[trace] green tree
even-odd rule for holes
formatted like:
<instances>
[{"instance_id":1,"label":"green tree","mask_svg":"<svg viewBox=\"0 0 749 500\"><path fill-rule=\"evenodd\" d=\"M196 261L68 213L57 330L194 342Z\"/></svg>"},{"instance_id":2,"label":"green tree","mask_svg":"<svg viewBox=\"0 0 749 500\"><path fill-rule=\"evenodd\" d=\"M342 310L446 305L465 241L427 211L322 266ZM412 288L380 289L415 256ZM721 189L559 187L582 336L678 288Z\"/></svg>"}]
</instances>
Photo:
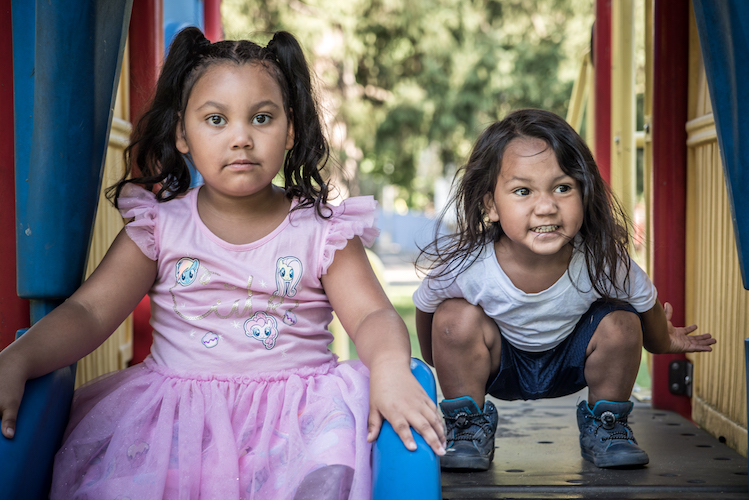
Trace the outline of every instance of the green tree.
<instances>
[{"instance_id":1,"label":"green tree","mask_svg":"<svg viewBox=\"0 0 749 500\"><path fill-rule=\"evenodd\" d=\"M224 31L229 38L248 37L263 42L273 31L284 29L295 33L306 47L318 75L334 148L343 170L343 183L350 193L375 193L382 184L397 184L412 207L425 204L431 195L430 178L450 171L466 157L475 138L486 125L519 107L540 107L565 115L578 60L589 44L593 15L592 0L325 0L293 1L223 0Z\"/></svg>"}]
</instances>

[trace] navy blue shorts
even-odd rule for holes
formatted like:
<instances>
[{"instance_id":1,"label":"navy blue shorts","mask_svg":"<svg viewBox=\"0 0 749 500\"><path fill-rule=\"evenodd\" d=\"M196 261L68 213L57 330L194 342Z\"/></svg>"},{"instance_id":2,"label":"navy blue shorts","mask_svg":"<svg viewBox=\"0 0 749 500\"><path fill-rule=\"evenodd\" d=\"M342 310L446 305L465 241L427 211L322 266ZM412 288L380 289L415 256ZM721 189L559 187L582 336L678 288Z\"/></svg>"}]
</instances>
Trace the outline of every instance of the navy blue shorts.
<instances>
[{"instance_id":1,"label":"navy blue shorts","mask_svg":"<svg viewBox=\"0 0 749 500\"><path fill-rule=\"evenodd\" d=\"M539 352L527 352L516 348L501 335L501 352L500 369L495 379L487 385L486 393L503 400L529 400L560 397L576 392L587 386L584 374L587 347L594 332L603 318L613 311L622 310L638 313L630 304L619 301L614 302L599 300L593 304L581 318L572 333L560 344L551 350Z\"/></svg>"}]
</instances>

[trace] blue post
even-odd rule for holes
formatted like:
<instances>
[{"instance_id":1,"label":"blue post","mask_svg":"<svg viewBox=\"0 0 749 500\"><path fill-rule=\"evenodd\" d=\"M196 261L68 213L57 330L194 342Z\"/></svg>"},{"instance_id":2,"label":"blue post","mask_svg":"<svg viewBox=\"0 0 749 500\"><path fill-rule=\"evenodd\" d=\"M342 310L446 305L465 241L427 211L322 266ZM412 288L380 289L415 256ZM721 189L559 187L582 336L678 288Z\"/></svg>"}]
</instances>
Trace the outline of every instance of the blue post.
<instances>
[{"instance_id":1,"label":"blue post","mask_svg":"<svg viewBox=\"0 0 749 500\"><path fill-rule=\"evenodd\" d=\"M439 460L425 440L412 429L417 445L417 450L412 452L407 449L388 422L384 422L378 438L373 447L372 456L373 471L372 484L372 500L438 500L442 498ZM416 359L411 360L411 371L427 392L431 399L436 403L436 386L433 374L425 363Z\"/></svg>"},{"instance_id":2,"label":"blue post","mask_svg":"<svg viewBox=\"0 0 749 500\"><path fill-rule=\"evenodd\" d=\"M746 226L749 221L749 197L744 195L749 179L749 101L745 98L749 91L749 42L749 3L744 0L693 0L694 12L710 95L714 113L720 153L723 165L744 288L749 289L749 231Z\"/></svg>"}]
</instances>

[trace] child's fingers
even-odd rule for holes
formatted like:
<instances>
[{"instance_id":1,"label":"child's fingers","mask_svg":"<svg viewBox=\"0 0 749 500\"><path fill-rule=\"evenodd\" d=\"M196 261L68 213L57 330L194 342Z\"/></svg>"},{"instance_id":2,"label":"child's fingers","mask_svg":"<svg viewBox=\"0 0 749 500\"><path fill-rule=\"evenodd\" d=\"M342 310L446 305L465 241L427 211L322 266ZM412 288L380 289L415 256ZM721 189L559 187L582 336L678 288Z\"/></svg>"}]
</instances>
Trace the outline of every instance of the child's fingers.
<instances>
[{"instance_id":1,"label":"child's fingers","mask_svg":"<svg viewBox=\"0 0 749 500\"><path fill-rule=\"evenodd\" d=\"M428 417L429 423L431 427L439 438L440 444L442 448L445 448L447 443L446 436L446 432L445 428L444 421L435 404L430 402L430 412Z\"/></svg>"},{"instance_id":2,"label":"child's fingers","mask_svg":"<svg viewBox=\"0 0 749 500\"><path fill-rule=\"evenodd\" d=\"M417 447L416 443L411 432L411 425L404 419L399 419L394 422L390 422L394 430L404 444L407 449L411 451L415 451Z\"/></svg>"},{"instance_id":3,"label":"child's fingers","mask_svg":"<svg viewBox=\"0 0 749 500\"><path fill-rule=\"evenodd\" d=\"M445 438L443 428L440 422L436 427L434 423L427 418L422 420L422 422L414 425L412 424L413 427L432 449L439 457L445 454Z\"/></svg>"},{"instance_id":4,"label":"child's fingers","mask_svg":"<svg viewBox=\"0 0 749 500\"><path fill-rule=\"evenodd\" d=\"M11 439L14 437L16 425L17 411L9 409L5 409L2 413L2 423L1 425L2 433L6 438Z\"/></svg>"},{"instance_id":5,"label":"child's fingers","mask_svg":"<svg viewBox=\"0 0 749 500\"><path fill-rule=\"evenodd\" d=\"M383 420L381 414L377 411L371 410L369 414L368 423L368 430L367 441L371 443L375 441L379 435Z\"/></svg>"},{"instance_id":6,"label":"child's fingers","mask_svg":"<svg viewBox=\"0 0 749 500\"><path fill-rule=\"evenodd\" d=\"M697 325L689 325L691 326L684 327L683 330L685 334L689 334L697 330Z\"/></svg>"},{"instance_id":7,"label":"child's fingers","mask_svg":"<svg viewBox=\"0 0 749 500\"><path fill-rule=\"evenodd\" d=\"M713 338L711 334L707 333L708 334L695 335L697 336L692 336L692 338L705 344L714 344L718 341L714 338Z\"/></svg>"},{"instance_id":8,"label":"child's fingers","mask_svg":"<svg viewBox=\"0 0 749 500\"><path fill-rule=\"evenodd\" d=\"M671 318L673 313L673 309L670 303L666 302L663 307L664 307L664 311L667 321L671 321Z\"/></svg>"}]
</instances>

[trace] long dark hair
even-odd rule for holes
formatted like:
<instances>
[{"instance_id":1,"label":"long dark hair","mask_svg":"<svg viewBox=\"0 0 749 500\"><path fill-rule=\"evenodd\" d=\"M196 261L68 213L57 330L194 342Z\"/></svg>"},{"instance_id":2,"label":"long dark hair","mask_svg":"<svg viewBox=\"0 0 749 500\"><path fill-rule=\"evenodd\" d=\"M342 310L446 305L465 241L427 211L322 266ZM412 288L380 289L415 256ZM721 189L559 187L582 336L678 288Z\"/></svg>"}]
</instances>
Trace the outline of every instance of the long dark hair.
<instances>
[{"instance_id":1,"label":"long dark hair","mask_svg":"<svg viewBox=\"0 0 749 500\"><path fill-rule=\"evenodd\" d=\"M459 169L453 182L455 193L440 217L434 240L420 251L416 266L423 271L438 270L432 275L439 278L468 267L480 257L480 251L487 243L497 241L504 233L500 224L491 222L487 216L483 200L485 194L494 192L507 146L516 138L534 138L542 140L552 149L563 172L576 180L582 192L583 222L579 232L581 249L584 254L588 273L595 291L603 297L611 297L615 290L626 292L618 283L617 276L623 264L627 276L630 265L628 249L630 220L602 177L591 152L583 140L565 120L550 112L534 109L522 109L511 113L501 121L493 123L479 137L466 164ZM446 218L452 209L457 212L456 229L449 234L440 234L446 226Z\"/></svg>"},{"instance_id":2,"label":"long dark hair","mask_svg":"<svg viewBox=\"0 0 749 500\"><path fill-rule=\"evenodd\" d=\"M256 63L264 67L277 82L282 92L284 111L292 121L294 130L294 145L286 155L283 167L286 197L300 199L297 208L313 206L322 217L330 186L323 180L322 171L329 158L329 146L323 132L316 96L313 90L310 71L301 46L290 32L277 31L266 47L244 40L210 43L198 28L188 27L178 33L170 47L150 105L133 130L130 143L123 153L126 169L124 177L107 190L107 196L115 205L124 185L131 182L144 185L149 191L155 188L158 201L168 201L188 191L191 181L189 169L184 156L177 150L175 136L195 82L213 65L229 61L237 64Z\"/></svg>"}]
</instances>

